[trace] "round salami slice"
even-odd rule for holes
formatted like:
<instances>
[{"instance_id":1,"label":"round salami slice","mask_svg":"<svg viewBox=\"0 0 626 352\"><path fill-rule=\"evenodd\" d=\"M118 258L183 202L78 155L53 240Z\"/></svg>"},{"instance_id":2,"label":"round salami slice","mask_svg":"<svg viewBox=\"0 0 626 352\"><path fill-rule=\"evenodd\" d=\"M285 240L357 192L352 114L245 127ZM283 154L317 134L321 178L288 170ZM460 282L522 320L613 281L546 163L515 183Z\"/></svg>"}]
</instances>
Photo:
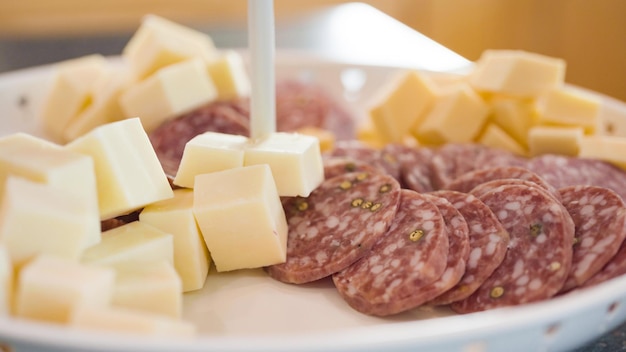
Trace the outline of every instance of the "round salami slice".
<instances>
[{"instance_id":1,"label":"round salami slice","mask_svg":"<svg viewBox=\"0 0 626 352\"><path fill-rule=\"evenodd\" d=\"M351 158L358 161L365 162L385 172L398 180L400 179L400 163L393 154L385 149L380 150L372 147L362 142L355 140L347 140L345 141L337 141L332 151L324 154L324 157L338 157Z\"/></svg>"},{"instance_id":2,"label":"round salami slice","mask_svg":"<svg viewBox=\"0 0 626 352\"><path fill-rule=\"evenodd\" d=\"M288 225L287 258L285 263L267 267L267 271L271 277L283 282L299 284L314 281L328 276L349 266L368 252L371 248L387 231L396 213L400 197L400 185L395 179L385 174L374 174L354 172L327 179L306 198L300 197L290 197L282 199Z\"/></svg>"},{"instance_id":3,"label":"round salami slice","mask_svg":"<svg viewBox=\"0 0 626 352\"><path fill-rule=\"evenodd\" d=\"M487 181L478 185L470 190L469 193L479 198L484 194L489 192L503 185L524 185L530 187L535 187L544 192L550 196L557 201L560 202L560 195L558 191L552 187L549 187L549 189L542 187L544 185L531 181L522 179L510 178L506 178L502 179L496 179L491 181Z\"/></svg>"},{"instance_id":4,"label":"round salami slice","mask_svg":"<svg viewBox=\"0 0 626 352\"><path fill-rule=\"evenodd\" d=\"M467 223L469 231L469 255L465 267L465 271L459 283L429 303L433 305L444 305L467 298L487 279L502 262L506 253L509 242L509 234L487 205L472 195L448 190L442 190L431 193L434 195L445 198L455 207L464 218Z\"/></svg>"},{"instance_id":5,"label":"round salami slice","mask_svg":"<svg viewBox=\"0 0 626 352\"><path fill-rule=\"evenodd\" d=\"M382 171L376 168L365 162L356 160L351 158L339 157L328 157L323 159L324 173L325 179L327 179L347 173L354 172L381 173Z\"/></svg>"},{"instance_id":6,"label":"round salami slice","mask_svg":"<svg viewBox=\"0 0 626 352\"><path fill-rule=\"evenodd\" d=\"M608 189L594 186L570 186L559 190L562 198L562 202L572 218L575 226L575 243L573 253L572 267L561 292L569 291L581 285L600 270L615 256L626 236L626 206L623 200L614 192Z\"/></svg>"},{"instance_id":7,"label":"round salami slice","mask_svg":"<svg viewBox=\"0 0 626 352\"><path fill-rule=\"evenodd\" d=\"M405 149L400 160L400 177L403 187L414 190L418 192L425 193L433 191L434 189L431 179L432 178L431 163L434 153L431 148L423 147L417 147L415 148L409 148Z\"/></svg>"},{"instance_id":8,"label":"round salami slice","mask_svg":"<svg viewBox=\"0 0 626 352\"><path fill-rule=\"evenodd\" d=\"M601 270L586 281L581 287L589 287L594 286L622 275L626 274L626 241L624 241L619 248L617 253L615 255Z\"/></svg>"},{"instance_id":9,"label":"round salami slice","mask_svg":"<svg viewBox=\"0 0 626 352\"><path fill-rule=\"evenodd\" d=\"M500 307L516 305L547 299L555 295L563 286L572 264L572 248L574 240L574 231L572 219L563 206L546 192L537 187L512 184L501 186L487 193L483 194L480 198L494 213L510 235L509 248L502 263L484 283L469 297L451 304L452 309L460 313L467 313Z\"/></svg>"},{"instance_id":10,"label":"round salami slice","mask_svg":"<svg viewBox=\"0 0 626 352\"><path fill-rule=\"evenodd\" d=\"M437 280L445 270L449 247L448 236L445 222L437 206L430 201L427 196L410 190L402 190L399 209L388 231L366 256L347 268L333 275L333 281L340 295L354 309L365 314L383 316L399 313L420 305L424 301L420 293L420 289Z\"/></svg>"}]
</instances>

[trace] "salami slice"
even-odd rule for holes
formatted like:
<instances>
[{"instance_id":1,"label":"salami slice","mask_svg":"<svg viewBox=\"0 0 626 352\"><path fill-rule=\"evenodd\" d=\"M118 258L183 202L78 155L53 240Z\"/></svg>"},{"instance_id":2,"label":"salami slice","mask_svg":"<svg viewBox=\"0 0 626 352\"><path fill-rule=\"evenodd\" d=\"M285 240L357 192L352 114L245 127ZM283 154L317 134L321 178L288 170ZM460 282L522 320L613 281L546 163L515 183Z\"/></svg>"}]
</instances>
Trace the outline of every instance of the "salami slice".
<instances>
[{"instance_id":1,"label":"salami slice","mask_svg":"<svg viewBox=\"0 0 626 352\"><path fill-rule=\"evenodd\" d=\"M394 314L414 308L424 302L419 289L437 280L446 269L446 260L449 248L448 237L445 222L438 208L425 195L409 190L402 190L399 209L388 231L366 256L347 268L333 275L333 281L340 295L353 309L366 314L384 316Z\"/></svg>"},{"instance_id":2,"label":"salami slice","mask_svg":"<svg viewBox=\"0 0 626 352\"><path fill-rule=\"evenodd\" d=\"M362 142L355 140L351 140L349 141L337 141L332 151L325 153L324 157L338 157L351 158L355 160L367 163L392 176L398 181L400 178L400 163L393 154L386 149L378 150Z\"/></svg>"},{"instance_id":3,"label":"salami slice","mask_svg":"<svg viewBox=\"0 0 626 352\"><path fill-rule=\"evenodd\" d=\"M347 267L366 254L388 229L396 213L400 197L400 186L394 178L384 174L373 174L354 172L327 179L306 198L300 197L282 198L288 225L287 259L285 263L267 267L268 274L277 280L289 283L304 283L314 281L328 276Z\"/></svg>"},{"instance_id":4,"label":"salami slice","mask_svg":"<svg viewBox=\"0 0 626 352\"><path fill-rule=\"evenodd\" d=\"M581 287L589 287L594 286L622 275L626 274L626 241L623 241L618 251L615 255L601 270L586 281Z\"/></svg>"},{"instance_id":5,"label":"salami slice","mask_svg":"<svg viewBox=\"0 0 626 352\"><path fill-rule=\"evenodd\" d=\"M442 190L431 193L434 195L445 198L456 208L466 221L469 229L469 255L465 267L465 271L459 283L429 303L433 305L444 305L467 298L487 279L502 262L506 253L509 242L509 234L490 209L481 201L472 195L448 190Z\"/></svg>"},{"instance_id":6,"label":"salami slice","mask_svg":"<svg viewBox=\"0 0 626 352\"><path fill-rule=\"evenodd\" d=\"M552 297L563 287L572 264L572 248L574 240L574 231L572 219L561 204L538 187L513 184L501 186L479 197L494 213L510 235L509 248L502 263L484 283L469 297L451 304L452 309L460 313L467 313L500 307L516 305L542 300Z\"/></svg>"},{"instance_id":7,"label":"salami slice","mask_svg":"<svg viewBox=\"0 0 626 352\"><path fill-rule=\"evenodd\" d=\"M594 186L570 186L559 190L564 205L573 219L575 226L575 242L573 254L572 268L561 292L569 291L581 285L605 266L615 255L626 237L626 206L623 200L614 192L608 189Z\"/></svg>"},{"instance_id":8,"label":"salami slice","mask_svg":"<svg viewBox=\"0 0 626 352\"><path fill-rule=\"evenodd\" d=\"M354 172L381 173L382 171L376 168L365 162L356 160L351 158L337 157L329 157L323 159L324 171L325 180L327 179L347 173Z\"/></svg>"},{"instance_id":9,"label":"salami slice","mask_svg":"<svg viewBox=\"0 0 626 352\"><path fill-rule=\"evenodd\" d=\"M433 191L434 189L431 179L432 178L431 163L434 153L431 148L421 147L411 148L407 147L403 152L400 161L400 177L403 187L424 193Z\"/></svg>"},{"instance_id":10,"label":"salami slice","mask_svg":"<svg viewBox=\"0 0 626 352\"><path fill-rule=\"evenodd\" d=\"M483 182L472 189L468 192L479 198L484 194L489 192L503 185L524 185L530 187L535 187L544 192L551 197L560 203L560 195L557 190L550 186L549 189L542 187L543 185L527 180L511 178L506 178L504 179L496 179L491 181Z\"/></svg>"}]
</instances>

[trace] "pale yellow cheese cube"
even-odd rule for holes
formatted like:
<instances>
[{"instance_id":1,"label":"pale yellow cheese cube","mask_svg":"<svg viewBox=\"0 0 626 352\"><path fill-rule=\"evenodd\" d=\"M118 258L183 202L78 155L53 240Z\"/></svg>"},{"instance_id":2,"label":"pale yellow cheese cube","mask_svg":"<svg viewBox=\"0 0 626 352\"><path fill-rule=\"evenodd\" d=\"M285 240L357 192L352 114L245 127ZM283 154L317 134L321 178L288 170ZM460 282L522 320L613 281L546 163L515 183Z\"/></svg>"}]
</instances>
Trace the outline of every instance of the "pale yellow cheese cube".
<instances>
[{"instance_id":1,"label":"pale yellow cheese cube","mask_svg":"<svg viewBox=\"0 0 626 352\"><path fill-rule=\"evenodd\" d=\"M113 306L105 307L100 307L88 306L76 310L71 318L70 324L75 327L87 330L98 331L109 331L119 333L136 335L137 334L145 335L160 338L164 336L173 337L193 337L196 333L196 327L192 323L178 319L172 318L158 314L149 313L134 309Z\"/></svg>"},{"instance_id":2,"label":"pale yellow cheese cube","mask_svg":"<svg viewBox=\"0 0 626 352\"><path fill-rule=\"evenodd\" d=\"M518 155L524 156L528 153L523 146L522 146L514 139L502 129L493 123L488 123L484 130L477 140L481 144L494 148L506 150Z\"/></svg>"},{"instance_id":3,"label":"pale yellow cheese cube","mask_svg":"<svg viewBox=\"0 0 626 352\"><path fill-rule=\"evenodd\" d=\"M93 83L107 72L107 63L104 57L98 54L94 54L61 62L55 65L54 70L54 76L48 93L42 106L40 119L43 127L50 137L57 141L63 141L63 137L64 129L74 116L91 104L91 99L90 93Z\"/></svg>"},{"instance_id":4,"label":"pale yellow cheese cube","mask_svg":"<svg viewBox=\"0 0 626 352\"><path fill-rule=\"evenodd\" d=\"M617 136L626 137L626 106L620 101L606 97L603 100L599 116L599 126L597 134L609 136Z\"/></svg>"},{"instance_id":5,"label":"pale yellow cheese cube","mask_svg":"<svg viewBox=\"0 0 626 352\"><path fill-rule=\"evenodd\" d=\"M489 120L499 127L514 139L517 143L526 148L528 144L527 142L528 130L536 123L535 118L534 100L530 99L525 99L503 96L494 96L489 101L490 111Z\"/></svg>"},{"instance_id":6,"label":"pale yellow cheese cube","mask_svg":"<svg viewBox=\"0 0 626 352\"><path fill-rule=\"evenodd\" d=\"M538 123L562 126L567 126L582 127L587 134L594 134L600 125L599 116L601 107L601 103L599 99L586 93L570 88L553 89L548 92L537 101L537 113Z\"/></svg>"},{"instance_id":7,"label":"pale yellow cheese cube","mask_svg":"<svg viewBox=\"0 0 626 352\"><path fill-rule=\"evenodd\" d=\"M209 62L208 67L209 74L217 89L219 100L225 100L232 99L238 97L250 95L250 82L245 65L239 53L233 50L223 50L217 58Z\"/></svg>"},{"instance_id":8,"label":"pale yellow cheese cube","mask_svg":"<svg viewBox=\"0 0 626 352\"><path fill-rule=\"evenodd\" d=\"M599 136L585 136L581 138L579 157L592 158L606 161L614 164L619 167L626 170L626 137L610 136Z\"/></svg>"},{"instance_id":9,"label":"pale yellow cheese cube","mask_svg":"<svg viewBox=\"0 0 626 352\"><path fill-rule=\"evenodd\" d=\"M102 219L112 218L143 207L148 204L172 197L173 193L166 176L146 133L137 117L99 126L65 146L70 150L88 155L94 158L100 214Z\"/></svg>"},{"instance_id":10,"label":"pale yellow cheese cube","mask_svg":"<svg viewBox=\"0 0 626 352\"><path fill-rule=\"evenodd\" d=\"M579 155L582 140L584 135L584 131L582 127L565 127L543 126L535 126L529 130L528 138L529 152L531 156L551 153L571 156L575 156Z\"/></svg>"},{"instance_id":11,"label":"pale yellow cheese cube","mask_svg":"<svg viewBox=\"0 0 626 352\"><path fill-rule=\"evenodd\" d=\"M202 288L206 280L210 265L211 259L193 213L193 201L194 197L193 190L185 189L175 189L173 198L154 203L144 208L139 215L139 221L153 226L173 236L174 256L174 265L182 280L183 291L188 292Z\"/></svg>"},{"instance_id":12,"label":"pale yellow cheese cube","mask_svg":"<svg viewBox=\"0 0 626 352\"><path fill-rule=\"evenodd\" d=\"M335 136L332 131L312 126L305 126L296 130L296 133L302 134L310 136L315 137L319 140L320 150L323 154L323 152L331 151L334 147L335 140Z\"/></svg>"},{"instance_id":13,"label":"pale yellow cheese cube","mask_svg":"<svg viewBox=\"0 0 626 352\"><path fill-rule=\"evenodd\" d=\"M146 131L150 132L167 120L192 110L217 98L217 90L206 69L203 61L199 59L192 59L163 67L144 80L131 85L128 89L123 92L119 99L120 104L126 117L139 116Z\"/></svg>"},{"instance_id":14,"label":"pale yellow cheese cube","mask_svg":"<svg viewBox=\"0 0 626 352\"><path fill-rule=\"evenodd\" d=\"M218 271L227 271L248 268L255 268L284 262L286 258L287 225L285 216L271 171L267 164L236 168L197 176L194 191L194 213L202 234Z\"/></svg>"},{"instance_id":15,"label":"pale yellow cheese cube","mask_svg":"<svg viewBox=\"0 0 626 352\"><path fill-rule=\"evenodd\" d=\"M0 317L12 314L14 297L14 269L7 249L4 244L0 243Z\"/></svg>"},{"instance_id":16,"label":"pale yellow cheese cube","mask_svg":"<svg viewBox=\"0 0 626 352\"><path fill-rule=\"evenodd\" d=\"M392 79L389 84L391 89L386 88L387 91L383 92L369 112L370 117L379 135L383 142L401 142L415 124L419 124L422 119L422 115L429 109L433 102L436 95L435 91L435 87L428 77L416 71L407 71Z\"/></svg>"},{"instance_id":17,"label":"pale yellow cheese cube","mask_svg":"<svg viewBox=\"0 0 626 352\"><path fill-rule=\"evenodd\" d=\"M104 232L100 243L85 250L81 258L82 263L118 268L122 268L131 266L152 265L159 262L165 261L174 266L173 236L145 223L139 221L135 221Z\"/></svg>"},{"instance_id":18,"label":"pale yellow cheese cube","mask_svg":"<svg viewBox=\"0 0 626 352\"><path fill-rule=\"evenodd\" d=\"M253 141L245 150L244 159L244 166L263 164L269 165L280 196L307 196L324 180L324 174L320 148L318 138L295 133L283 133L279 132L270 135L257 141Z\"/></svg>"},{"instance_id":19,"label":"pale yellow cheese cube","mask_svg":"<svg viewBox=\"0 0 626 352\"><path fill-rule=\"evenodd\" d=\"M39 256L25 266L20 272L17 284L16 299L16 315L20 317L60 323L67 323L75 310L85 306L102 307L110 303L114 287L115 273L113 269L86 266L74 261L47 256Z\"/></svg>"},{"instance_id":20,"label":"pale yellow cheese cube","mask_svg":"<svg viewBox=\"0 0 626 352\"><path fill-rule=\"evenodd\" d=\"M438 145L449 142L454 143L463 143L473 141L479 133L487 120L489 109L486 103L470 88L466 85L459 85L456 89L450 90L440 96L435 102L431 110L427 113L422 122L414 127L413 133L418 140L422 143L432 145Z\"/></svg>"},{"instance_id":21,"label":"pale yellow cheese cube","mask_svg":"<svg viewBox=\"0 0 626 352\"><path fill-rule=\"evenodd\" d=\"M173 182L176 185L182 187L193 188L195 176L200 174L218 171L243 166L244 162L244 151L248 143L248 138L243 136L226 134L213 132L207 132L196 136L186 143L179 168Z\"/></svg>"},{"instance_id":22,"label":"pale yellow cheese cube","mask_svg":"<svg viewBox=\"0 0 626 352\"><path fill-rule=\"evenodd\" d=\"M357 127L356 136L357 140L363 142L371 147L379 149L385 146L385 143L379 135L379 133L371 120L372 119L367 119L360 123Z\"/></svg>"},{"instance_id":23,"label":"pale yellow cheese cube","mask_svg":"<svg viewBox=\"0 0 626 352\"><path fill-rule=\"evenodd\" d=\"M93 239L94 233L93 221L95 209L85 204L84 200L55 187L14 176L10 176L6 182L6 190L3 198L0 202L0 242L4 243L8 250L14 266L19 267L37 255L43 253L69 259L78 260L88 243Z\"/></svg>"},{"instance_id":24,"label":"pale yellow cheese cube","mask_svg":"<svg viewBox=\"0 0 626 352\"><path fill-rule=\"evenodd\" d=\"M182 312L182 286L181 279L172 265L165 261L145 265L134 265L116 268L116 276L114 289L111 303L116 306L130 308L174 318L181 318Z\"/></svg>"},{"instance_id":25,"label":"pale yellow cheese cube","mask_svg":"<svg viewBox=\"0 0 626 352\"><path fill-rule=\"evenodd\" d=\"M468 82L478 91L494 92L523 97L536 97L554 88L562 85L564 81L566 64L564 60L543 55L519 50L486 50L482 54L468 78Z\"/></svg>"},{"instance_id":26,"label":"pale yellow cheese cube","mask_svg":"<svg viewBox=\"0 0 626 352\"><path fill-rule=\"evenodd\" d=\"M155 15L147 15L143 19L139 28L134 34L123 50L122 55L129 64L135 77L141 79L149 76L163 67L196 57L206 60L210 60L216 57L216 50L211 37L203 33Z\"/></svg>"}]
</instances>

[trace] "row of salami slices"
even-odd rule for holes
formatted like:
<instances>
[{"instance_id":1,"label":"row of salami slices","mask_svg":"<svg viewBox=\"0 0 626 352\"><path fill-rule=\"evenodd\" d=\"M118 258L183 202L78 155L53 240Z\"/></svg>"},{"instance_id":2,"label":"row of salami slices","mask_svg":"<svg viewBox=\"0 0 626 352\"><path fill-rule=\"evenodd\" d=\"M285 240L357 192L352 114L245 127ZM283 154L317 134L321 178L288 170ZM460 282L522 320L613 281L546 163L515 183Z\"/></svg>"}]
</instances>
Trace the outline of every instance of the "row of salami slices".
<instances>
[{"instance_id":1,"label":"row of salami slices","mask_svg":"<svg viewBox=\"0 0 626 352\"><path fill-rule=\"evenodd\" d=\"M351 307L365 314L384 316L398 313L425 305L448 305L457 312L466 313L542 300L611 279L626 272L626 205L622 198L626 191L626 173L601 161L552 156L524 159L502 151L471 144L453 144L435 149L419 148L391 145L382 150L375 150L355 142L338 143L332 153L325 155L326 181L307 198L295 197L282 199L289 226L287 262L266 268L271 278L298 285L331 276L339 293Z\"/></svg>"}]
</instances>

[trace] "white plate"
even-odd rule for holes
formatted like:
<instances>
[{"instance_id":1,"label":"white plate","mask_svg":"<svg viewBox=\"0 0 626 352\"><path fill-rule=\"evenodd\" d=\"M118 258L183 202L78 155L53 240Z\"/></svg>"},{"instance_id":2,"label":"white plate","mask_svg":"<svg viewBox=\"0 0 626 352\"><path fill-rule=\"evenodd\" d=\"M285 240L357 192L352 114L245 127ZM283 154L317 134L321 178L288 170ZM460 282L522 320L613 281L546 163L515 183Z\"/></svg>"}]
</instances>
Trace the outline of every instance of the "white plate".
<instances>
[{"instance_id":1,"label":"white plate","mask_svg":"<svg viewBox=\"0 0 626 352\"><path fill-rule=\"evenodd\" d=\"M389 318L370 317L352 310L336 293L331 281L326 280L302 286L288 285L269 279L261 269L221 274L211 273L203 290L184 295L184 317L197 324L200 333L197 338L186 340L113 335L109 333L77 331L66 327L0 317L0 347L3 342L18 351L315 351L323 350L348 351L399 351L403 350L480 352L485 351L560 351L575 348L613 329L626 319L626 276L595 287L538 303L459 316L446 309L419 309ZM324 86L349 109L361 117L365 111L365 103L395 69L380 67L339 64L287 52L278 52L278 78L289 77L313 81ZM0 75L0 136L21 130L42 136L36 115L51 74L50 66L45 66ZM619 109L626 109L623 103L611 101Z\"/></svg>"}]
</instances>

